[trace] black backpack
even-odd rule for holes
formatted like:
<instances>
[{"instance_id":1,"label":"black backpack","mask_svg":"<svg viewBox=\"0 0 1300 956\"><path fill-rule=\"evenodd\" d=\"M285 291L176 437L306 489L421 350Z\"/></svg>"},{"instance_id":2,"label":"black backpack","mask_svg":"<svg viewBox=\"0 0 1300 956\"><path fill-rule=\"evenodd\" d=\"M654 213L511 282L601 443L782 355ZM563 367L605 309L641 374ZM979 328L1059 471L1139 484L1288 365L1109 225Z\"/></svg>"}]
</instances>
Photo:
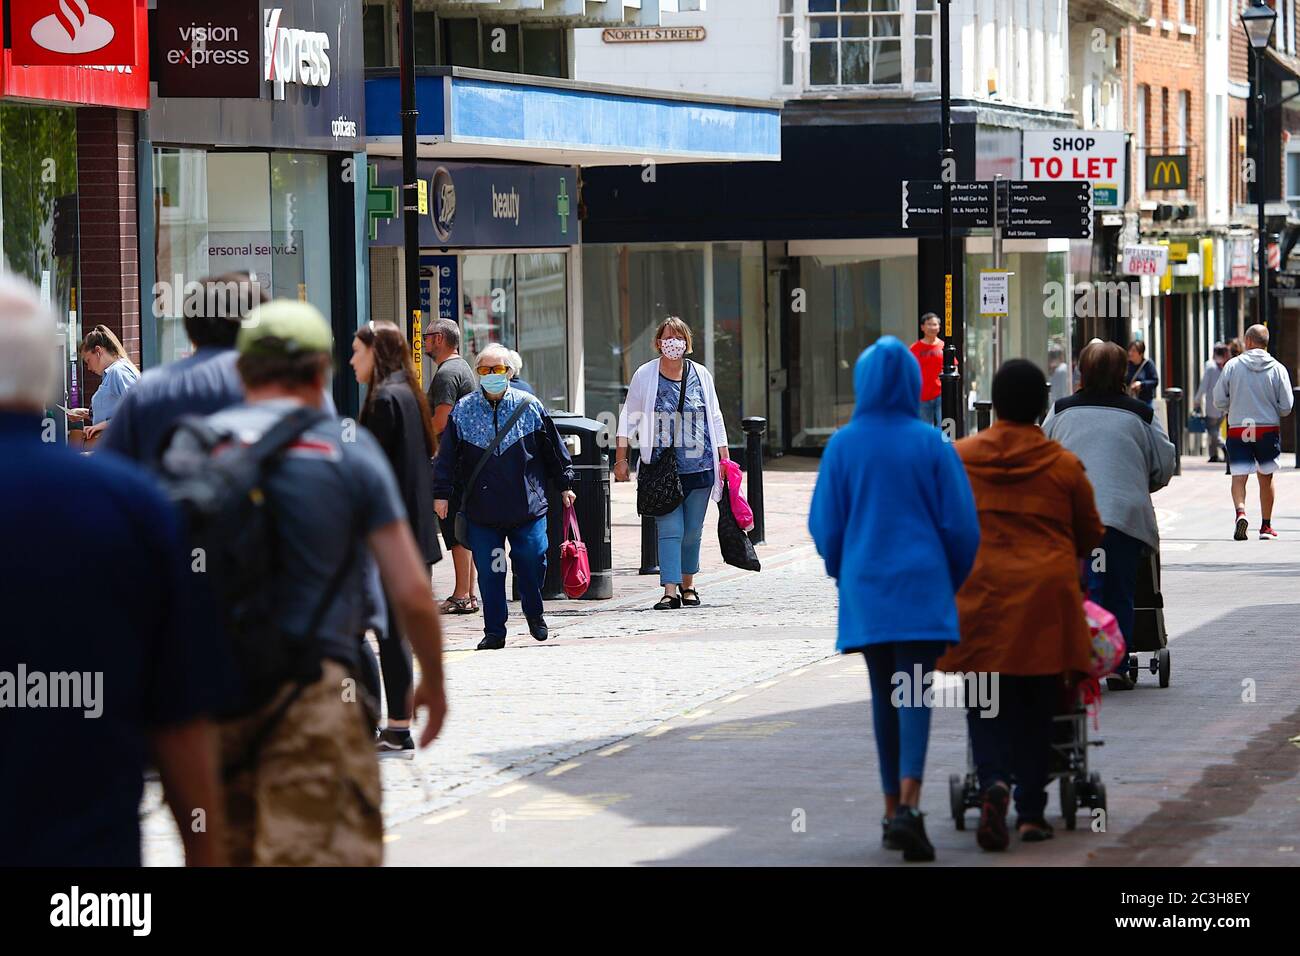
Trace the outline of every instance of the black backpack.
<instances>
[{"instance_id":1,"label":"black backpack","mask_svg":"<svg viewBox=\"0 0 1300 956\"><path fill-rule=\"evenodd\" d=\"M181 515L193 569L201 578L197 585L221 621L226 643L225 652L234 669L231 699L216 715L223 720L246 716L266 705L285 684L297 684L297 690L280 706L283 712L305 686L320 678L322 658L316 632L352 564L355 548L351 547L315 609L306 633L288 634L275 625L279 542L274 511L264 484L282 458L282 452L312 426L326 418L321 411L303 407L287 414L252 445L232 447L215 456L211 452L227 439L198 417L180 418L171 434L187 433L198 442L197 459L164 460L161 483Z\"/></svg>"}]
</instances>

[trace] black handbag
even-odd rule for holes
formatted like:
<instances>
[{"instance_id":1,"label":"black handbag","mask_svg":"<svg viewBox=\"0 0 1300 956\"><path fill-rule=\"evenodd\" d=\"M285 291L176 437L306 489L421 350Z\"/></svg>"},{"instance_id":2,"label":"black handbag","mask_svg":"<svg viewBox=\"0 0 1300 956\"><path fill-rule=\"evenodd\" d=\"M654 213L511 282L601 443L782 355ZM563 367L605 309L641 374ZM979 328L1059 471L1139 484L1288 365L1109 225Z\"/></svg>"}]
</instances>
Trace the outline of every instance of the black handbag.
<instances>
[{"instance_id":1,"label":"black handbag","mask_svg":"<svg viewBox=\"0 0 1300 956\"><path fill-rule=\"evenodd\" d=\"M454 540L463 547L470 548L468 537L468 521L466 516L469 500L472 496L477 478L503 439L522 415L529 405L537 401L534 397L524 394L517 407L496 434L471 472L465 486L465 490L460 499L460 508L454 516L453 531Z\"/></svg>"},{"instance_id":2,"label":"black handbag","mask_svg":"<svg viewBox=\"0 0 1300 956\"><path fill-rule=\"evenodd\" d=\"M761 565L749 536L739 525L732 510L727 480L724 476L722 496L718 503L719 515L717 533L723 559L726 564L756 572L761 570Z\"/></svg>"},{"instance_id":3,"label":"black handbag","mask_svg":"<svg viewBox=\"0 0 1300 956\"><path fill-rule=\"evenodd\" d=\"M642 461L637 474L637 510L640 515L656 517L665 516L677 508L686 498L680 481L674 445L661 450L659 457L650 461ZM684 405L686 386L691 364L688 360L684 365L677 413L679 423Z\"/></svg>"}]
</instances>

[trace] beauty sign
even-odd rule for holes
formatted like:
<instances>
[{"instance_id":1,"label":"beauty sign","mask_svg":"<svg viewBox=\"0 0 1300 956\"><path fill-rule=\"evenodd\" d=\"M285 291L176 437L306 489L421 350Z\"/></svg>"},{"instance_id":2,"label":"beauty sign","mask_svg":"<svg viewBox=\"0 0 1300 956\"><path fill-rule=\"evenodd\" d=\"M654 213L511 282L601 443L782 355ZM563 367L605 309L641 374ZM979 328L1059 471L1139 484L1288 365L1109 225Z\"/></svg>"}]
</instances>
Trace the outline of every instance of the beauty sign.
<instances>
[{"instance_id":1,"label":"beauty sign","mask_svg":"<svg viewBox=\"0 0 1300 956\"><path fill-rule=\"evenodd\" d=\"M1033 181L1089 181L1092 185L1093 209L1112 209L1121 207L1126 193L1128 134L1122 131L1059 131L1024 131L1022 145L1022 179Z\"/></svg>"}]
</instances>

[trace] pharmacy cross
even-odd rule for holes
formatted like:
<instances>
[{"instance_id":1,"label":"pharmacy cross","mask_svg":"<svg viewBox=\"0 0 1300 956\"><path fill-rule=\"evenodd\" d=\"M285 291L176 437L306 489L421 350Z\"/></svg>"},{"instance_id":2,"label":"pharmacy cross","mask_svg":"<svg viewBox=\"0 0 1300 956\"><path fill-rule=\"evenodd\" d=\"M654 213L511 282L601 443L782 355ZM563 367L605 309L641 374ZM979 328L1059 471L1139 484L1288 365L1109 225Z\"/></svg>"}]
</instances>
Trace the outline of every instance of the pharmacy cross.
<instances>
[{"instance_id":1,"label":"pharmacy cross","mask_svg":"<svg viewBox=\"0 0 1300 956\"><path fill-rule=\"evenodd\" d=\"M570 198L567 192L567 178L562 176L561 180L560 191L557 197L557 212L561 220L561 229L562 233L567 235L567 220L570 214Z\"/></svg>"},{"instance_id":2,"label":"pharmacy cross","mask_svg":"<svg viewBox=\"0 0 1300 956\"><path fill-rule=\"evenodd\" d=\"M369 164L366 206L369 240L377 241L378 223L379 219L390 220L396 216L398 191L398 187L380 187L377 183L378 167Z\"/></svg>"}]
</instances>

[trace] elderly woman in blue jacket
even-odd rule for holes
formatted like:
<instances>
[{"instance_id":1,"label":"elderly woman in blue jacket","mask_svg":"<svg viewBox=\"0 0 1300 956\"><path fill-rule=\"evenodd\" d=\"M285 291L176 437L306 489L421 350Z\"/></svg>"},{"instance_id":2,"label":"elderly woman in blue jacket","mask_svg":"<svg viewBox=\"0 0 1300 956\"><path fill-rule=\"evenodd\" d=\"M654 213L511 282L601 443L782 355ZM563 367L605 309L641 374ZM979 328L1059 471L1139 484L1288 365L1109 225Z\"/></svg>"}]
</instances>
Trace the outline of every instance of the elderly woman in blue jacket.
<instances>
[{"instance_id":1,"label":"elderly woman in blue jacket","mask_svg":"<svg viewBox=\"0 0 1300 956\"><path fill-rule=\"evenodd\" d=\"M868 666L873 719L886 812L882 824L884 846L903 851L905 861L932 861L935 852L926 835L918 806L931 717L923 697L941 653L960 640L955 595L972 567L979 542L979 525L971 488L960 460L943 433L918 418L921 389L920 364L898 339L886 336L861 354L854 369L856 405L851 421L832 436L823 457L810 511L810 531L839 592L838 652L863 654Z\"/></svg>"},{"instance_id":2,"label":"elderly woman in blue jacket","mask_svg":"<svg viewBox=\"0 0 1300 956\"><path fill-rule=\"evenodd\" d=\"M466 520L467 541L462 542L472 552L483 602L485 636L478 646L479 650L504 648L508 613L505 593L504 542L510 541L510 559L518 579L521 602L531 636L541 642L548 638L541 593L546 574L547 546L547 481L555 481L566 507L575 501L571 458L544 406L534 397L509 385L512 372L519 373L509 349L492 343L474 361L480 387L457 401L441 436L434 471L435 510L441 520L452 520L447 505L456 489ZM470 486L470 478L498 433L506 432ZM506 428L521 403L527 403L520 416Z\"/></svg>"}]
</instances>

